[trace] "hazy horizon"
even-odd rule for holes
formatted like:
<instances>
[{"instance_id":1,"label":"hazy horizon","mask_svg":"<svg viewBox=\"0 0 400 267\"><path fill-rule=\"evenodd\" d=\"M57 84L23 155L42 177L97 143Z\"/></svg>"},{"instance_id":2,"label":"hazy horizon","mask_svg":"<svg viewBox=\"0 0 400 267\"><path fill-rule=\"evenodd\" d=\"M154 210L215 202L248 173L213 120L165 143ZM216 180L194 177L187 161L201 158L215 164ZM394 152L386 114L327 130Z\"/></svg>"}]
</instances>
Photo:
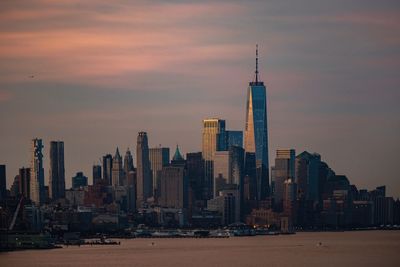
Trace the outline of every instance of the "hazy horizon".
<instances>
[{"instance_id":1,"label":"hazy horizon","mask_svg":"<svg viewBox=\"0 0 400 267\"><path fill-rule=\"evenodd\" d=\"M260 76L267 86L270 167L274 165L275 151L280 148L294 148L298 154L305 150L318 153L337 174L344 174L359 188L373 189L386 184L388 196L400 197L400 182L397 166L400 142L400 3L396 1L323 1L319 0L297 1L176 1L52 1L36 1L0 2L0 164L7 165L7 187L10 187L19 168L30 164L30 142L35 136L44 140L45 183L48 184L49 160L49 142L61 139L65 144L66 187L70 188L71 178L79 170L92 180L92 164L108 153L114 155L117 145L122 155L130 147L136 164L136 137L140 130L148 133L150 147L161 145L171 148L171 157L178 143L182 153L201 151L202 118L218 117L226 120L227 129L244 130L245 108L248 82L253 79L255 64L255 44L259 45Z\"/></svg>"}]
</instances>

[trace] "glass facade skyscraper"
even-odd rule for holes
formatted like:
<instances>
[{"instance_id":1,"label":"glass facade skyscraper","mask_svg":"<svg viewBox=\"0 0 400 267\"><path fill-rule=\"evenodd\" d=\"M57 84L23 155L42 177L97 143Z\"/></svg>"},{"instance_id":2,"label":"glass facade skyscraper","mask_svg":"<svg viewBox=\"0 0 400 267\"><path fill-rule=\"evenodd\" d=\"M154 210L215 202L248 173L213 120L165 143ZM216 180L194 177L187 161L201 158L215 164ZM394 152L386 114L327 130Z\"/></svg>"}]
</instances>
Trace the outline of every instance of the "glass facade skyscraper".
<instances>
[{"instance_id":1,"label":"glass facade skyscraper","mask_svg":"<svg viewBox=\"0 0 400 267\"><path fill-rule=\"evenodd\" d=\"M256 53L256 62L255 81L250 82L247 92L246 117L245 134L245 151L249 153L255 153L257 166L261 166L265 167L257 169L265 169L265 173L262 175L260 183L257 184L258 198L262 199L266 197L268 188L269 174L268 140L267 115L267 109L266 88L263 82L258 80L258 47Z\"/></svg>"}]
</instances>

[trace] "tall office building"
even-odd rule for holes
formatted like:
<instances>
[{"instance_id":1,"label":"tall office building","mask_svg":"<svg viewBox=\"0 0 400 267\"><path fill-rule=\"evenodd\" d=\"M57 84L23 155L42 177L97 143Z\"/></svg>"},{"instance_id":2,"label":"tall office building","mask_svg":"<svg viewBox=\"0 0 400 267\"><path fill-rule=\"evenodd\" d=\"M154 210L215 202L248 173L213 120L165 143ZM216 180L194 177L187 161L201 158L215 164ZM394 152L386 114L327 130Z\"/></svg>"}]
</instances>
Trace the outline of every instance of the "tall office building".
<instances>
[{"instance_id":1,"label":"tall office building","mask_svg":"<svg viewBox=\"0 0 400 267\"><path fill-rule=\"evenodd\" d=\"M128 147L124 157L124 162L123 166L125 175L127 178L127 175L131 172L135 170L134 168L133 157L131 152ZM126 180L125 182L127 182Z\"/></svg>"},{"instance_id":2,"label":"tall office building","mask_svg":"<svg viewBox=\"0 0 400 267\"><path fill-rule=\"evenodd\" d=\"M124 175L122 159L121 155L120 155L118 147L117 147L115 155L113 158L112 171L112 185L115 186L119 186L123 185Z\"/></svg>"},{"instance_id":3,"label":"tall office building","mask_svg":"<svg viewBox=\"0 0 400 267\"><path fill-rule=\"evenodd\" d=\"M162 168L160 183L160 197L159 202L160 206L167 208L183 209L188 207L188 181L185 168L182 166L167 166Z\"/></svg>"},{"instance_id":4,"label":"tall office building","mask_svg":"<svg viewBox=\"0 0 400 267\"><path fill-rule=\"evenodd\" d=\"M244 152L243 148L235 146L231 146L228 151L218 151L215 153L214 164L214 190L213 196L214 198L218 196L220 191L227 189L236 189L242 191L243 187L244 169Z\"/></svg>"},{"instance_id":5,"label":"tall office building","mask_svg":"<svg viewBox=\"0 0 400 267\"><path fill-rule=\"evenodd\" d=\"M232 146L244 147L243 146L243 131L238 131L228 130L230 131L226 131L226 135L227 143L226 148L228 149Z\"/></svg>"},{"instance_id":6,"label":"tall office building","mask_svg":"<svg viewBox=\"0 0 400 267\"><path fill-rule=\"evenodd\" d=\"M299 196L304 199L314 201L318 201L320 197L319 187L319 180L321 164L321 157L319 154L315 153L312 154L306 151L296 156L295 164L296 168L296 182L298 185Z\"/></svg>"},{"instance_id":7,"label":"tall office building","mask_svg":"<svg viewBox=\"0 0 400 267\"><path fill-rule=\"evenodd\" d=\"M95 185L102 181L102 178L101 165L93 165L92 170L92 175L93 185Z\"/></svg>"},{"instance_id":8,"label":"tall office building","mask_svg":"<svg viewBox=\"0 0 400 267\"><path fill-rule=\"evenodd\" d=\"M204 183L204 161L201 152L195 152L193 153L187 153L186 155L186 159L187 173L189 181L189 186L192 192L193 192L193 196L195 201L205 200Z\"/></svg>"},{"instance_id":9,"label":"tall office building","mask_svg":"<svg viewBox=\"0 0 400 267\"><path fill-rule=\"evenodd\" d=\"M112 185L112 175L113 159L111 154L106 154L108 155L103 156L103 179L108 185Z\"/></svg>"},{"instance_id":10,"label":"tall office building","mask_svg":"<svg viewBox=\"0 0 400 267\"><path fill-rule=\"evenodd\" d=\"M137 201L136 203L138 208L143 207L143 205L152 195L152 177L150 166L149 155L148 140L146 132L139 132L137 139L137 151L136 155L137 161L137 192Z\"/></svg>"},{"instance_id":11,"label":"tall office building","mask_svg":"<svg viewBox=\"0 0 400 267\"><path fill-rule=\"evenodd\" d=\"M31 147L31 168L30 193L31 200L38 205L42 204L45 198L44 185L44 179L43 156L42 151L43 145L42 140L36 138L32 140Z\"/></svg>"},{"instance_id":12,"label":"tall office building","mask_svg":"<svg viewBox=\"0 0 400 267\"><path fill-rule=\"evenodd\" d=\"M155 196L159 196L159 187L160 183L161 173L163 167L168 166L170 157L170 152L169 148L165 147L158 147L156 148L150 148L149 151L150 168L152 172L153 185L153 189L152 189Z\"/></svg>"},{"instance_id":13,"label":"tall office building","mask_svg":"<svg viewBox=\"0 0 400 267\"><path fill-rule=\"evenodd\" d=\"M202 154L204 161L205 169L204 167L205 183L205 190L207 195L206 198L209 199L213 196L213 179L214 178L213 171L213 164L214 156L216 151L222 151L226 150L226 140L225 125L225 121L217 118L212 118L210 119L204 119L203 122L202 147Z\"/></svg>"},{"instance_id":14,"label":"tall office building","mask_svg":"<svg viewBox=\"0 0 400 267\"><path fill-rule=\"evenodd\" d=\"M6 165L0 165L0 202L6 199L7 188L6 187Z\"/></svg>"},{"instance_id":15,"label":"tall office building","mask_svg":"<svg viewBox=\"0 0 400 267\"><path fill-rule=\"evenodd\" d=\"M278 149L276 152L275 166L272 169L272 190L275 206L278 209L282 209L283 207L284 189L286 180L295 178L295 149Z\"/></svg>"},{"instance_id":16,"label":"tall office building","mask_svg":"<svg viewBox=\"0 0 400 267\"><path fill-rule=\"evenodd\" d=\"M64 142L60 141L50 141L50 161L49 180L49 184L50 198L54 201L65 197L65 179L64 156Z\"/></svg>"},{"instance_id":17,"label":"tall office building","mask_svg":"<svg viewBox=\"0 0 400 267\"><path fill-rule=\"evenodd\" d=\"M24 167L19 169L19 193L24 196L25 199L30 199L30 168L24 168Z\"/></svg>"},{"instance_id":18,"label":"tall office building","mask_svg":"<svg viewBox=\"0 0 400 267\"><path fill-rule=\"evenodd\" d=\"M257 170L264 170L257 189L259 193L259 197L262 199L266 197L268 192L269 174L268 142L267 113L267 109L266 88L263 82L258 80L258 47L257 45L256 54L256 62L255 81L250 82L247 92L246 117L245 132L245 151L251 153L255 153L256 157Z\"/></svg>"}]
</instances>

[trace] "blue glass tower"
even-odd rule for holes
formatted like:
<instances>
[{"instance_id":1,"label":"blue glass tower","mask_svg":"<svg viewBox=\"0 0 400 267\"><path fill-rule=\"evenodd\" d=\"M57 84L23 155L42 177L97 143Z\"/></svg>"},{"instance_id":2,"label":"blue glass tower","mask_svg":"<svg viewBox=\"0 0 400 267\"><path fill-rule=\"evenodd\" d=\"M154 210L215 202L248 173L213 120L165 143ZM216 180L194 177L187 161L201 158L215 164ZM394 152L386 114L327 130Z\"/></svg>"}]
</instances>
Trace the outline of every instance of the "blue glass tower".
<instances>
[{"instance_id":1,"label":"blue glass tower","mask_svg":"<svg viewBox=\"0 0 400 267\"><path fill-rule=\"evenodd\" d=\"M255 81L250 82L247 93L246 117L245 134L245 149L246 153L255 153L256 158L257 178L257 199L263 199L268 195L269 175L268 142L267 113L266 88L263 82L258 80L258 45L256 51L256 62Z\"/></svg>"}]
</instances>

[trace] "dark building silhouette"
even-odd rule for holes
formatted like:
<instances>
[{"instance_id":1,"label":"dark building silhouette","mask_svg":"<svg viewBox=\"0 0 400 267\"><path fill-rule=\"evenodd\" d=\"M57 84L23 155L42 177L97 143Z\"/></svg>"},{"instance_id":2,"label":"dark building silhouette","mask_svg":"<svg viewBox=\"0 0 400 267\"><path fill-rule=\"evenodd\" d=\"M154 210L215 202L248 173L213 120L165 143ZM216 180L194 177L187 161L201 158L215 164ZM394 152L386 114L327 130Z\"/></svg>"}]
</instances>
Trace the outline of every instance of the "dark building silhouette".
<instances>
[{"instance_id":1,"label":"dark building silhouette","mask_svg":"<svg viewBox=\"0 0 400 267\"><path fill-rule=\"evenodd\" d=\"M149 155L148 140L146 132L139 132L137 139L137 171L136 175L137 177L137 200L136 204L138 208L143 206L144 203L146 203L147 199L152 196L152 176L150 166Z\"/></svg>"},{"instance_id":2,"label":"dark building silhouette","mask_svg":"<svg viewBox=\"0 0 400 267\"><path fill-rule=\"evenodd\" d=\"M125 176L124 180L123 185L128 185L133 183L128 180L132 179L132 177L130 177L131 173L135 171L133 160L133 157L130 150L128 148L125 154L124 159L123 170L124 168L124 176Z\"/></svg>"},{"instance_id":3,"label":"dark building silhouette","mask_svg":"<svg viewBox=\"0 0 400 267\"><path fill-rule=\"evenodd\" d=\"M72 178L72 188L75 189L79 189L77 188L88 186L88 178L85 176L84 176L83 172L77 172L75 176L73 177Z\"/></svg>"},{"instance_id":4,"label":"dark building silhouette","mask_svg":"<svg viewBox=\"0 0 400 267\"><path fill-rule=\"evenodd\" d=\"M168 167L163 167L161 176L159 206L166 208L183 209L188 208L188 181L186 171L183 166L166 166Z\"/></svg>"},{"instance_id":5,"label":"dark building silhouette","mask_svg":"<svg viewBox=\"0 0 400 267\"><path fill-rule=\"evenodd\" d=\"M24 167L19 169L19 193L24 196L25 199L30 199L30 168L24 168Z\"/></svg>"},{"instance_id":6,"label":"dark building silhouette","mask_svg":"<svg viewBox=\"0 0 400 267\"><path fill-rule=\"evenodd\" d=\"M6 165L0 165L0 201L2 201L6 199L7 192L6 181Z\"/></svg>"},{"instance_id":7,"label":"dark building silhouette","mask_svg":"<svg viewBox=\"0 0 400 267\"><path fill-rule=\"evenodd\" d=\"M188 175L190 189L193 194L193 201L200 201L205 200L205 192L203 191L204 187L204 161L201 152L196 152L194 153L187 153L186 156L187 175Z\"/></svg>"},{"instance_id":8,"label":"dark building silhouette","mask_svg":"<svg viewBox=\"0 0 400 267\"><path fill-rule=\"evenodd\" d=\"M49 182L49 192L51 200L57 200L65 197L65 179L64 156L64 142L60 141L51 141L50 144L50 159Z\"/></svg>"},{"instance_id":9,"label":"dark building silhouette","mask_svg":"<svg viewBox=\"0 0 400 267\"><path fill-rule=\"evenodd\" d=\"M95 185L100 182L102 181L102 172L101 165L93 165L92 170L93 185Z\"/></svg>"},{"instance_id":10,"label":"dark building silhouette","mask_svg":"<svg viewBox=\"0 0 400 267\"><path fill-rule=\"evenodd\" d=\"M103 156L103 179L108 185L112 185L112 175L113 159L111 154L106 154L108 155Z\"/></svg>"}]
</instances>

